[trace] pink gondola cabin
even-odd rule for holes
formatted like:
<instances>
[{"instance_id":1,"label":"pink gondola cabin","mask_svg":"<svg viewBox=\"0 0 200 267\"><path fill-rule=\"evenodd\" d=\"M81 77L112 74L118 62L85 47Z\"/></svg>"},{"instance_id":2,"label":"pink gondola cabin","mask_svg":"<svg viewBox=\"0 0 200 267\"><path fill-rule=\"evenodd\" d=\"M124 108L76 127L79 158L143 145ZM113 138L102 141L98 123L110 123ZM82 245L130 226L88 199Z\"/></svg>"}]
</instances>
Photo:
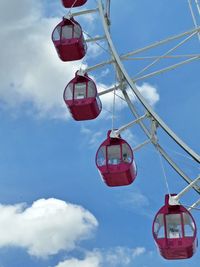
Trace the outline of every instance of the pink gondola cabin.
<instances>
[{"instance_id":1,"label":"pink gondola cabin","mask_svg":"<svg viewBox=\"0 0 200 267\"><path fill-rule=\"evenodd\" d=\"M57 51L58 55L62 61L69 61L78 60L82 59L85 55L86 54L87 46L83 36L82 28L81 28L80 24L71 17L72 18L63 18L63 20L57 25L53 31L52 36L52 40Z\"/></svg>"},{"instance_id":2,"label":"pink gondola cabin","mask_svg":"<svg viewBox=\"0 0 200 267\"><path fill-rule=\"evenodd\" d=\"M86 73L84 74L77 72L74 78L69 82L64 91L63 96L65 102L73 118L78 121L95 119L100 113L102 109L102 107L101 102L98 95L96 86L94 82Z\"/></svg>"},{"instance_id":3,"label":"pink gondola cabin","mask_svg":"<svg viewBox=\"0 0 200 267\"><path fill-rule=\"evenodd\" d=\"M87 1L88 0L61 0L64 7L67 8L76 7L84 5Z\"/></svg>"},{"instance_id":4,"label":"pink gondola cabin","mask_svg":"<svg viewBox=\"0 0 200 267\"><path fill-rule=\"evenodd\" d=\"M100 146L96 154L96 164L105 183L109 186L122 186L131 184L134 180L136 178L137 172L132 149L126 141L122 139L119 134L119 138L111 138L110 135L111 131L108 131L107 138Z\"/></svg>"},{"instance_id":5,"label":"pink gondola cabin","mask_svg":"<svg viewBox=\"0 0 200 267\"><path fill-rule=\"evenodd\" d=\"M197 246L197 231L195 222L192 216L188 210L184 206L180 205L169 205L169 195L165 195L165 205L160 209L156 215L154 220L152 229L155 242L157 246L162 257L169 260L174 260L187 259L192 257L196 250ZM174 196L175 194L171 195Z\"/></svg>"}]
</instances>

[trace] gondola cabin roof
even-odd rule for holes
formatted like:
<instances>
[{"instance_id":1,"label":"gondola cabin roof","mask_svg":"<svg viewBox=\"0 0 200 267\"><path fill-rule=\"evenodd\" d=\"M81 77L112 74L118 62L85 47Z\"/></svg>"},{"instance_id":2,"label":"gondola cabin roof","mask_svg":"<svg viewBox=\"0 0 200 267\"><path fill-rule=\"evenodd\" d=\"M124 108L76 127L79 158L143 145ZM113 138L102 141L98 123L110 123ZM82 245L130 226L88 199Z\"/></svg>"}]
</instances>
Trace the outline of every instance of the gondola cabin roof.
<instances>
[{"instance_id":1,"label":"gondola cabin roof","mask_svg":"<svg viewBox=\"0 0 200 267\"><path fill-rule=\"evenodd\" d=\"M79 72L76 72L76 74L74 78L69 82L64 91L63 96L65 102L73 118L78 121L95 119L100 113L102 109L102 107L101 102L98 95L96 85L92 79L85 73L86 74L79 74Z\"/></svg>"},{"instance_id":2,"label":"gondola cabin roof","mask_svg":"<svg viewBox=\"0 0 200 267\"><path fill-rule=\"evenodd\" d=\"M87 1L88 0L61 0L64 7L67 8L76 7L84 5Z\"/></svg>"},{"instance_id":3,"label":"gondola cabin roof","mask_svg":"<svg viewBox=\"0 0 200 267\"><path fill-rule=\"evenodd\" d=\"M52 40L56 49L58 55L62 61L68 61L79 60L85 56L87 50L87 46L85 41L83 35L82 29L80 25L73 17L69 18L67 18L63 17L63 19L55 28L52 33Z\"/></svg>"},{"instance_id":4,"label":"gondola cabin roof","mask_svg":"<svg viewBox=\"0 0 200 267\"><path fill-rule=\"evenodd\" d=\"M161 255L166 259L172 260L179 259L186 259L192 257L196 250L197 246L197 232L196 225L194 219L191 214L184 206L180 205L169 205L169 195L165 195L165 204L157 213L153 222L152 230L154 239L157 245ZM175 197L175 194L171 195Z\"/></svg>"},{"instance_id":5,"label":"gondola cabin roof","mask_svg":"<svg viewBox=\"0 0 200 267\"><path fill-rule=\"evenodd\" d=\"M108 131L107 138L100 146L96 154L96 164L98 168L105 183L109 186L119 186L128 185L132 183L136 177L137 172L136 167L134 160L133 152L129 144L119 135L119 138L111 138L110 135L111 131Z\"/></svg>"}]
</instances>

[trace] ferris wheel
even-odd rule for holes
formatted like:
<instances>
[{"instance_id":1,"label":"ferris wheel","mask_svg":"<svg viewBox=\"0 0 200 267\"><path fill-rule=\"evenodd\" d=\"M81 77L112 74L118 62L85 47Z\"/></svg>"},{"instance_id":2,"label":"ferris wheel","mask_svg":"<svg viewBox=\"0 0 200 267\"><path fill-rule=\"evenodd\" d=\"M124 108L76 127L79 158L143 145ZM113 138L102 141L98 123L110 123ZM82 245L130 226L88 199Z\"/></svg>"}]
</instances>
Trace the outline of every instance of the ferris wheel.
<instances>
[{"instance_id":1,"label":"ferris wheel","mask_svg":"<svg viewBox=\"0 0 200 267\"><path fill-rule=\"evenodd\" d=\"M144 148L150 143L154 146L160 157L161 163L165 160L172 169L182 179L188 184L181 192L174 194L169 191L168 184L165 173L164 174L168 191L164 201L164 206L158 211L153 222L152 233L161 255L166 259L186 259L192 257L196 250L198 242L197 239L197 230L194 218L190 212L200 205L200 188L199 184L200 178L199 174L194 177L190 177L185 169L180 166L162 144L163 136L165 136L179 148L189 160L193 160L198 165L200 162L200 156L181 139L164 121L154 110L142 94L138 88L137 82L175 69L200 59L200 54L176 54L176 51L192 39L195 38L199 46L200 39L200 26L198 26L200 15L200 4L198 0L188 0L188 9L190 12L194 27L190 30L174 35L127 53L119 54L112 39L111 30L111 0L100 0L96 1L96 8L91 9L87 9L87 0L62 0L63 7L68 8L68 13L64 16L62 20L54 29L52 35L52 39L60 59L65 62L69 61L80 60L87 54L87 43L93 42L100 46L102 39L106 45L106 51L109 57L107 60L98 63L85 69L81 68L74 74L74 78L68 83L64 91L63 98L74 120L78 121L91 120L97 118L103 109L103 104L100 98L103 95L113 92L113 105L112 128L108 129L106 138L99 147L96 154L96 165L105 184L111 187L116 186L126 186L132 184L136 178L138 173L137 166L134 156L136 151ZM92 37L88 33L84 35L84 30L78 22L76 17L87 14L94 14L98 14L102 23L102 27L104 32L103 36ZM115 73L115 79L112 87L98 93L98 87L95 82L90 76L90 72L112 65ZM114 125L116 98L119 97L125 102L133 117L132 121L116 129ZM121 137L121 133L137 124L141 128L143 136L146 136L146 140L135 147L131 147L126 140ZM131 77L125 67L125 61L147 60L151 60L133 77ZM181 198L190 190L194 191L196 200L194 204L191 203L190 207L185 207L181 202ZM157 65L162 59L169 59L172 58L176 63L151 71L152 67ZM172 44L168 49L157 56L152 56L151 51L167 44ZM80 11L73 12L73 7L83 7ZM132 94L137 100L137 106L132 99ZM150 52L151 53L144 56L141 54Z\"/></svg>"}]
</instances>

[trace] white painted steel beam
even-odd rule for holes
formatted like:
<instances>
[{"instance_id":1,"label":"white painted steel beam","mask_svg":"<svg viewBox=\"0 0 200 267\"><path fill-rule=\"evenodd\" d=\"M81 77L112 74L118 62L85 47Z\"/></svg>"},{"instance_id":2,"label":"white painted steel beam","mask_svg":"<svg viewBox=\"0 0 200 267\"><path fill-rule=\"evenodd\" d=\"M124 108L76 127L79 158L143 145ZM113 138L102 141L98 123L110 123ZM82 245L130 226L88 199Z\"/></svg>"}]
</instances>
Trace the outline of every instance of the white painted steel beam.
<instances>
[{"instance_id":1,"label":"white painted steel beam","mask_svg":"<svg viewBox=\"0 0 200 267\"><path fill-rule=\"evenodd\" d=\"M200 164L200 156L194 151L186 144L171 130L151 107L146 101L145 99L138 90L135 84L129 76L125 69L117 52L112 41L108 28L108 25L106 24L106 20L104 16L104 12L103 7L101 0L98 0L99 11L105 33L107 40L107 41L112 52L114 58L116 62L117 66L123 74L123 75L127 82L134 92L138 99L144 107L157 122L164 131L181 147L196 161Z\"/></svg>"}]
</instances>

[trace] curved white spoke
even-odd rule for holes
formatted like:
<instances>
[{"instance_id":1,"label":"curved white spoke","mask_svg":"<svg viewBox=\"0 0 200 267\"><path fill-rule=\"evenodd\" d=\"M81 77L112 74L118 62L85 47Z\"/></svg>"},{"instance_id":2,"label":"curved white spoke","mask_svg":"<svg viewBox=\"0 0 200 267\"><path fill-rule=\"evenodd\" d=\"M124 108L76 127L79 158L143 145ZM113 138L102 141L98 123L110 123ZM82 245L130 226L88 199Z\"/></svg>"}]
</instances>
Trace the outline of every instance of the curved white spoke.
<instances>
[{"instance_id":1,"label":"curved white spoke","mask_svg":"<svg viewBox=\"0 0 200 267\"><path fill-rule=\"evenodd\" d=\"M182 54L178 55L171 55L155 56L151 56L137 57L130 58L132 57L130 57L125 60L131 60L135 61L139 60L143 60L158 59L158 58L163 59L170 59L185 58L191 58L200 56L200 54Z\"/></svg>"},{"instance_id":2,"label":"curved white spoke","mask_svg":"<svg viewBox=\"0 0 200 267\"><path fill-rule=\"evenodd\" d=\"M151 63L144 68L140 71L137 73L136 77L140 74L142 73L154 65L161 60L163 56L167 56L168 55L172 52L179 48L182 45L192 38L196 33L195 31L194 33L193 33L182 41L177 45L172 48L162 55L156 59Z\"/></svg>"},{"instance_id":3,"label":"curved white spoke","mask_svg":"<svg viewBox=\"0 0 200 267\"><path fill-rule=\"evenodd\" d=\"M194 11L193 10L192 4L191 0L188 0L189 7L191 14L192 18L195 28L198 28L198 26ZM199 5L197 1L194 2L196 2L198 13L200 9L199 10ZM198 38L200 42L200 35L198 32Z\"/></svg>"},{"instance_id":4,"label":"curved white spoke","mask_svg":"<svg viewBox=\"0 0 200 267\"><path fill-rule=\"evenodd\" d=\"M200 32L200 27L198 27L198 28L190 30L191 31L187 31L183 33L173 36L167 38L163 40L155 42L149 45L139 49L133 51L122 55L120 57L122 60L134 55L138 54L142 52L144 52L150 49L155 48L159 46L175 40L183 37L187 35L191 34L195 32L196 34Z\"/></svg>"},{"instance_id":5,"label":"curved white spoke","mask_svg":"<svg viewBox=\"0 0 200 267\"><path fill-rule=\"evenodd\" d=\"M176 69L176 68L189 63L193 61L198 60L200 59L200 58L199 54L198 56L193 57L184 61L182 61L178 63L167 67L151 73L147 74L146 75L135 78L133 76L132 81L134 82L141 81L159 74L163 74L162 73Z\"/></svg>"},{"instance_id":6,"label":"curved white spoke","mask_svg":"<svg viewBox=\"0 0 200 267\"><path fill-rule=\"evenodd\" d=\"M117 66L123 75L129 85L138 99L144 107L151 115L157 122L168 135L181 147L193 158L199 163L200 163L200 156L194 151L186 144L171 130L151 107L146 101L139 91L138 90L135 84L129 76L121 62L121 60L115 48L113 43L108 29L108 25L106 24L106 20L104 16L104 12L103 7L101 0L98 0L100 16L101 16L104 29L107 40L112 53L117 63Z\"/></svg>"}]
</instances>

